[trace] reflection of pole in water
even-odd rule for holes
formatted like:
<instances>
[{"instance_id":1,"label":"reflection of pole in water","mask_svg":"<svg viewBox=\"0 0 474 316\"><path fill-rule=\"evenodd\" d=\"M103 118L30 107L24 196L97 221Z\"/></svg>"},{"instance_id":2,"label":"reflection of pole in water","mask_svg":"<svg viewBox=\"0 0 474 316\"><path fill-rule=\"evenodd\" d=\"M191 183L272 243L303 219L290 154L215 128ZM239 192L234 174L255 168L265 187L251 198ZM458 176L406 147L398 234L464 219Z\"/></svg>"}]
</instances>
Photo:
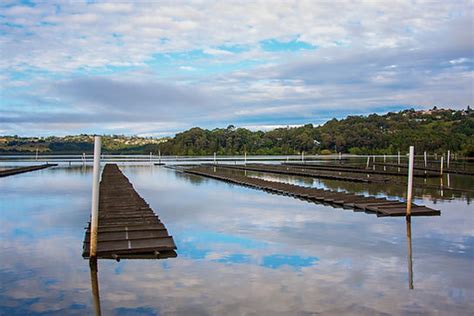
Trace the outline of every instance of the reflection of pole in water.
<instances>
[{"instance_id":1,"label":"reflection of pole in water","mask_svg":"<svg viewBox=\"0 0 474 316\"><path fill-rule=\"evenodd\" d=\"M95 258L91 258L89 264L90 262L90 268L91 282L92 292L93 302L95 314L96 316L100 316L101 314L100 300L99 293L98 272L97 259Z\"/></svg>"},{"instance_id":2,"label":"reflection of pole in water","mask_svg":"<svg viewBox=\"0 0 474 316\"><path fill-rule=\"evenodd\" d=\"M409 289L414 289L413 282L413 268L412 249L411 228L411 217L409 216L407 217L406 218L406 229L407 233L408 251L408 263L409 283Z\"/></svg>"}]
</instances>

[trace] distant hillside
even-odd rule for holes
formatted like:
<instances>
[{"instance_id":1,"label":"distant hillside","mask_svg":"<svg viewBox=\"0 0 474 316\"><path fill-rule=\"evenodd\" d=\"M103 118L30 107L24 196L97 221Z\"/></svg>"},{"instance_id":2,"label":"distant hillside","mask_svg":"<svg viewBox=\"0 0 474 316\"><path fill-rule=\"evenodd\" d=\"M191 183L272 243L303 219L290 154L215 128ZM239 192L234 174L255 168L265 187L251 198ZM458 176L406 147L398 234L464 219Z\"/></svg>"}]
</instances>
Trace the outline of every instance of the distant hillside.
<instances>
[{"instance_id":1,"label":"distant hillside","mask_svg":"<svg viewBox=\"0 0 474 316\"><path fill-rule=\"evenodd\" d=\"M83 135L59 137L44 137L46 138L34 137L0 136L0 152L9 153L19 153L19 154L36 152L37 149L40 154L51 153L89 153L93 152L93 148L94 136L82 134ZM138 154L145 153L156 150L158 144L167 140L165 139L160 139L139 137L135 136L129 137L121 135L106 135L102 137L103 151L109 153L134 153Z\"/></svg>"},{"instance_id":2,"label":"distant hillside","mask_svg":"<svg viewBox=\"0 0 474 316\"><path fill-rule=\"evenodd\" d=\"M375 153L380 154L396 154L399 150L404 152L408 150L409 145L414 145L417 151L443 152L449 149L470 156L474 155L474 112L470 109L457 111L440 109L435 108L425 111L406 110L396 113L390 113L383 115L374 114L367 116L350 116L341 120L333 119L320 126L315 127L310 124L294 128L281 128L266 132L259 131L254 132L241 128L236 128L232 125L224 129L205 130L197 127L178 134L172 139L160 145L162 153L166 154L189 155L209 155L216 151L219 155L242 154L246 151L250 154L294 154L303 151L310 153L322 153L339 152L357 154Z\"/></svg>"},{"instance_id":3,"label":"distant hillside","mask_svg":"<svg viewBox=\"0 0 474 316\"><path fill-rule=\"evenodd\" d=\"M335 152L358 154L396 154L399 150L405 153L410 145L414 145L418 152L424 151L441 153L449 149L467 156L474 156L474 110L469 109L457 111L433 108L425 111L406 110L396 113L389 113L384 115L350 116L341 120L333 119L320 126L306 125L294 128L280 128L266 132L237 128L231 125L226 128L218 128L211 130L196 127L178 134L174 138L160 139L112 135L103 137L103 151L109 153L139 153L146 154L150 152L157 154L159 150L166 155L212 155L215 151L220 155L262 154L273 155L297 154L301 152L327 154ZM32 153L38 148L40 153L91 153L93 149L93 136L87 135L38 138L24 138L13 136L0 137L0 152L19 153Z\"/></svg>"}]
</instances>

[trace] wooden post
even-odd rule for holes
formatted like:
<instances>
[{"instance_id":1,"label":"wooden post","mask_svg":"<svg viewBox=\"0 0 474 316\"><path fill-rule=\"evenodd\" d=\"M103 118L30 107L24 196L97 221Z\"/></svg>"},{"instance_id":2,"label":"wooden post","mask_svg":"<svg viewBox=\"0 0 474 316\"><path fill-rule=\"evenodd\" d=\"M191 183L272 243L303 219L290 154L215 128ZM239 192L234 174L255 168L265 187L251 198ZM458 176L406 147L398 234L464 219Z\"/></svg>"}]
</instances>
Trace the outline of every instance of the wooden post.
<instances>
[{"instance_id":1,"label":"wooden post","mask_svg":"<svg viewBox=\"0 0 474 316\"><path fill-rule=\"evenodd\" d=\"M96 258L97 244L98 215L99 203L99 192L100 170L101 144L101 136L95 136L94 143L94 153L93 172L92 195L91 218L91 223L90 246L90 258Z\"/></svg>"},{"instance_id":2,"label":"wooden post","mask_svg":"<svg viewBox=\"0 0 474 316\"><path fill-rule=\"evenodd\" d=\"M443 163L444 158L445 157L441 156L440 163L440 174L442 177L443 173L443 169L444 161Z\"/></svg>"},{"instance_id":3,"label":"wooden post","mask_svg":"<svg viewBox=\"0 0 474 316\"><path fill-rule=\"evenodd\" d=\"M447 169L449 169L450 159L451 154L450 156L450 150L448 150L447 154L447 158L446 165Z\"/></svg>"},{"instance_id":4,"label":"wooden post","mask_svg":"<svg viewBox=\"0 0 474 316\"><path fill-rule=\"evenodd\" d=\"M412 196L413 184L413 178L414 158L414 146L410 146L409 151L409 156L408 177L407 198L407 202L406 215L408 219L411 215Z\"/></svg>"}]
</instances>

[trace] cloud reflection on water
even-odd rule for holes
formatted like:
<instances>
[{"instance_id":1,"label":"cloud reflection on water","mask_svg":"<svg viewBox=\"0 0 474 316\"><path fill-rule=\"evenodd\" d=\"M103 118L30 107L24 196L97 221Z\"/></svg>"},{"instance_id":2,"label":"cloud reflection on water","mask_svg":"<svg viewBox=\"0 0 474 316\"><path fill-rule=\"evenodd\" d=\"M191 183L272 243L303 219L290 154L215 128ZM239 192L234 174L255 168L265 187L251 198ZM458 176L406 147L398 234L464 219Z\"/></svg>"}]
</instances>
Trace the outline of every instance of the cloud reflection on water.
<instances>
[{"instance_id":1,"label":"cloud reflection on water","mask_svg":"<svg viewBox=\"0 0 474 316\"><path fill-rule=\"evenodd\" d=\"M384 312L399 314L437 311L443 314L468 314L473 308L472 258L474 242L469 208L462 200L442 204L442 217L412 218L414 277L415 291L408 291L406 227L405 218L377 218L371 215L314 204L215 181L194 181L191 186L187 176L177 175L174 171L156 168L152 174L148 167L125 167L124 171L138 191L158 214L174 237L178 247L178 258L163 261L149 260L112 262L103 260L99 262L99 280L103 315L166 314L304 314L317 312L332 313L378 314ZM92 314L92 308L89 265L81 256L83 229L89 217L89 175L52 169L39 175L11 177L0 182L2 192L1 217L0 304L2 312L9 314Z\"/></svg>"}]
</instances>

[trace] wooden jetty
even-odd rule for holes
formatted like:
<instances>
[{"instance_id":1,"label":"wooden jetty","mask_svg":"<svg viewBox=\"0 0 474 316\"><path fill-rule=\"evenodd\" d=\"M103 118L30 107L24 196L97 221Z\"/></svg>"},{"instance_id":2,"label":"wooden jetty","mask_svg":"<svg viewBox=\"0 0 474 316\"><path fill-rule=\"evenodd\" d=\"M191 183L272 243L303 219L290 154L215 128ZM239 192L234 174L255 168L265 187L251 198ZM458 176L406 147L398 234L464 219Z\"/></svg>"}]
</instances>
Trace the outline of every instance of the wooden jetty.
<instances>
[{"instance_id":1,"label":"wooden jetty","mask_svg":"<svg viewBox=\"0 0 474 316\"><path fill-rule=\"evenodd\" d=\"M12 176L13 175L29 172L44 169L50 167L57 166L57 164L43 164L41 165L31 166L21 167L3 170L0 171L0 177Z\"/></svg>"},{"instance_id":2,"label":"wooden jetty","mask_svg":"<svg viewBox=\"0 0 474 316\"><path fill-rule=\"evenodd\" d=\"M451 168L446 168L446 167L442 169L444 173L451 173L465 175L474 175L474 171L466 170ZM436 172L439 176L440 171L441 171L439 166L437 167L426 167L418 165L414 165L414 170L427 171L432 172ZM376 163L376 165L394 167L406 169L409 167L406 165L400 165L392 163Z\"/></svg>"},{"instance_id":3,"label":"wooden jetty","mask_svg":"<svg viewBox=\"0 0 474 316\"><path fill-rule=\"evenodd\" d=\"M224 168L270 173L315 178L346 181L354 182L371 183L375 182L378 183L384 183L389 182L389 178L378 175L366 176L357 176L343 175L339 172L335 171L329 171L310 169L305 169L304 167L300 167L288 165L253 164L248 164L246 165L219 165L219 167Z\"/></svg>"},{"instance_id":4,"label":"wooden jetty","mask_svg":"<svg viewBox=\"0 0 474 316\"><path fill-rule=\"evenodd\" d=\"M136 259L153 258L160 259L176 257L176 246L172 237L168 233L166 228L143 198L135 191L132 185L120 170L116 164L107 164L104 168L100 184L98 233L97 258L106 259ZM83 258L89 258L90 238L90 221L84 238Z\"/></svg>"},{"instance_id":5,"label":"wooden jetty","mask_svg":"<svg viewBox=\"0 0 474 316\"><path fill-rule=\"evenodd\" d=\"M374 213L378 216L406 216L406 203L400 201L361 195L343 192L313 188L295 185L286 183L270 181L238 175L230 174L221 171L218 167L214 168L196 167L197 168L184 169L184 172L191 174L207 177L227 182L263 190L268 192L291 196L297 198L319 203L325 203L336 207L349 208L364 211L368 213ZM440 215L441 211L424 206L412 204L411 213L412 216L433 216Z\"/></svg>"},{"instance_id":6,"label":"wooden jetty","mask_svg":"<svg viewBox=\"0 0 474 316\"><path fill-rule=\"evenodd\" d=\"M294 163L290 162L288 163L282 163L285 165L296 166L303 167L307 169L324 170L336 171L354 173L374 174L396 176L406 176L406 173L402 173L394 171L384 170L377 170L357 167L344 165L335 165L333 164L329 165L325 165L305 163ZM440 174L433 172L423 172L419 171L414 173L414 177L424 177L422 178L431 177L438 177Z\"/></svg>"}]
</instances>

